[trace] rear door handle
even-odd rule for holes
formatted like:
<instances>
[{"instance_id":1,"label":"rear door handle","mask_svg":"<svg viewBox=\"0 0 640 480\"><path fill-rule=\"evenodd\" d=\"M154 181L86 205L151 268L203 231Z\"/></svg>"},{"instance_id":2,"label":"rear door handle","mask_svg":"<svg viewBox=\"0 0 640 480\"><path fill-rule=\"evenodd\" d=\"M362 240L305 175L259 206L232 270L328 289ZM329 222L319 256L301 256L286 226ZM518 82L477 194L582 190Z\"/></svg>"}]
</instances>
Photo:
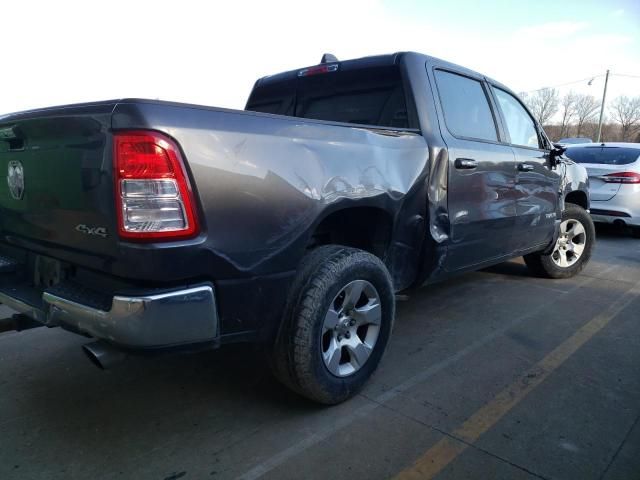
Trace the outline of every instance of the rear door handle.
<instances>
[{"instance_id":1,"label":"rear door handle","mask_svg":"<svg viewBox=\"0 0 640 480\"><path fill-rule=\"evenodd\" d=\"M525 163L521 163L519 164L518 165L518 170L521 171L533 171L534 169L534 165L529 164Z\"/></svg>"},{"instance_id":2,"label":"rear door handle","mask_svg":"<svg viewBox=\"0 0 640 480\"><path fill-rule=\"evenodd\" d=\"M457 158L454 163L456 169L475 169L477 166L477 161L473 159L465 158Z\"/></svg>"}]
</instances>

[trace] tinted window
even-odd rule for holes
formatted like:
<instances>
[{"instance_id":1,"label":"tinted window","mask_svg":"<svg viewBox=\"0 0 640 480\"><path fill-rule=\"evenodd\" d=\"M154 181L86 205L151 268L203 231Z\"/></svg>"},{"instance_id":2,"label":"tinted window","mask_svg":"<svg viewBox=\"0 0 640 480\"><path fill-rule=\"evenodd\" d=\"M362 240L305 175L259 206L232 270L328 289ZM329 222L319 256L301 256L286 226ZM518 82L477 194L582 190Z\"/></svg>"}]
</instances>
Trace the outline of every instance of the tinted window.
<instances>
[{"instance_id":1,"label":"tinted window","mask_svg":"<svg viewBox=\"0 0 640 480\"><path fill-rule=\"evenodd\" d=\"M577 163L592 163L597 164L620 165L631 164L640 158L640 149L627 148L621 147L607 147L595 146L593 147L569 147L564 154Z\"/></svg>"},{"instance_id":2,"label":"tinted window","mask_svg":"<svg viewBox=\"0 0 640 480\"><path fill-rule=\"evenodd\" d=\"M497 135L494 121L485 92L480 82L470 78L448 72L438 70L435 75L439 94L444 114L446 126L453 135L479 139L497 141Z\"/></svg>"},{"instance_id":3,"label":"tinted window","mask_svg":"<svg viewBox=\"0 0 640 480\"><path fill-rule=\"evenodd\" d=\"M297 81L294 79L288 79L276 82L267 82L253 90L247 105L246 110L275 114L286 115L293 115L293 110L294 106Z\"/></svg>"},{"instance_id":4,"label":"tinted window","mask_svg":"<svg viewBox=\"0 0 640 480\"><path fill-rule=\"evenodd\" d=\"M280 114L313 119L397 128L410 128L403 86L399 68L395 66L390 66L350 69L279 80L268 80L254 89L245 109L260 112Z\"/></svg>"},{"instance_id":5,"label":"tinted window","mask_svg":"<svg viewBox=\"0 0 640 480\"><path fill-rule=\"evenodd\" d=\"M540 148L539 140L534 121L517 99L510 94L502 90L494 88L493 90L497 98L498 103L506 121L506 125L512 144L516 145Z\"/></svg>"}]
</instances>

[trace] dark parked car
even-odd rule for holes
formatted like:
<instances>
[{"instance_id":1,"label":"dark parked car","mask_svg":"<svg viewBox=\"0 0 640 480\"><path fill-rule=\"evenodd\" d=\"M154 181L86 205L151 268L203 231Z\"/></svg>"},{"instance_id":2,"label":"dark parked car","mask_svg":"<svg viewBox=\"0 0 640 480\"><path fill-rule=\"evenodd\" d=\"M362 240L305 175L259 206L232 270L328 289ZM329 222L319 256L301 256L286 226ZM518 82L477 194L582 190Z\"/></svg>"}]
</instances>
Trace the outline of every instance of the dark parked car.
<instances>
[{"instance_id":1,"label":"dark parked car","mask_svg":"<svg viewBox=\"0 0 640 480\"><path fill-rule=\"evenodd\" d=\"M12 327L23 328L37 324L58 326L98 339L84 348L97 364L108 365L123 352L214 348L230 342L268 342L275 375L293 390L322 403L337 403L353 395L377 368L393 327L395 293L522 255L535 274L561 279L578 273L589 259L594 240L585 169L563 157L515 94L502 84L462 67L418 53L400 53L340 62L327 55L323 64L258 79L244 112L158 101L126 99L44 109L0 116L0 166L8 175L0 189L0 300L23 314L13 319Z\"/></svg>"}]
</instances>

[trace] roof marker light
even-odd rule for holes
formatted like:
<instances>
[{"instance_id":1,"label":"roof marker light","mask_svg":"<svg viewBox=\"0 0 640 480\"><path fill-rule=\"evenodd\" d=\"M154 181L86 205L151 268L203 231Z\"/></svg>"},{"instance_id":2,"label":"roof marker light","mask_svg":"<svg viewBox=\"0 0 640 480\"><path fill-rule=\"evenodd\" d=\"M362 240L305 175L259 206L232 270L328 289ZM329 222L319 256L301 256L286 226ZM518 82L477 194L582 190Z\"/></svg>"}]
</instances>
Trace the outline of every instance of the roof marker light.
<instances>
[{"instance_id":1,"label":"roof marker light","mask_svg":"<svg viewBox=\"0 0 640 480\"><path fill-rule=\"evenodd\" d=\"M317 66L311 67L298 71L298 77L304 77L309 76L326 73L335 72L338 70L338 64L325 64Z\"/></svg>"}]
</instances>

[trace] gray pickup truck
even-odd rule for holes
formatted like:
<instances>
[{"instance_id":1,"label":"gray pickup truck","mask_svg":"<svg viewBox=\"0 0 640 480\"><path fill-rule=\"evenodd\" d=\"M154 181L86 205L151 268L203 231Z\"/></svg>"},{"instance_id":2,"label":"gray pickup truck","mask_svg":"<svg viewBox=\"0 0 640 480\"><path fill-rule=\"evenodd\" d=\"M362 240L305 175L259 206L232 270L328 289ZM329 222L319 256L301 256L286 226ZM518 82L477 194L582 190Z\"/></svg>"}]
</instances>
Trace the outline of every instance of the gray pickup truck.
<instances>
[{"instance_id":1,"label":"gray pickup truck","mask_svg":"<svg viewBox=\"0 0 640 480\"><path fill-rule=\"evenodd\" d=\"M104 368L126 353L207 349L233 342L266 343L274 373L288 387L318 402L336 404L357 392L377 367L388 342L394 321L395 293L523 255L533 273L554 278L573 276L587 263L595 240L585 170L562 155L562 148L552 144L521 101L505 86L473 71L429 56L408 52L343 61L326 54L320 64L259 79L243 111L138 99L124 99L27 111L0 117L0 168L8 180L0 183L0 301L20 313L0 322L0 330L21 329L38 325L58 326L95 339L84 347L89 357Z\"/></svg>"}]
</instances>

